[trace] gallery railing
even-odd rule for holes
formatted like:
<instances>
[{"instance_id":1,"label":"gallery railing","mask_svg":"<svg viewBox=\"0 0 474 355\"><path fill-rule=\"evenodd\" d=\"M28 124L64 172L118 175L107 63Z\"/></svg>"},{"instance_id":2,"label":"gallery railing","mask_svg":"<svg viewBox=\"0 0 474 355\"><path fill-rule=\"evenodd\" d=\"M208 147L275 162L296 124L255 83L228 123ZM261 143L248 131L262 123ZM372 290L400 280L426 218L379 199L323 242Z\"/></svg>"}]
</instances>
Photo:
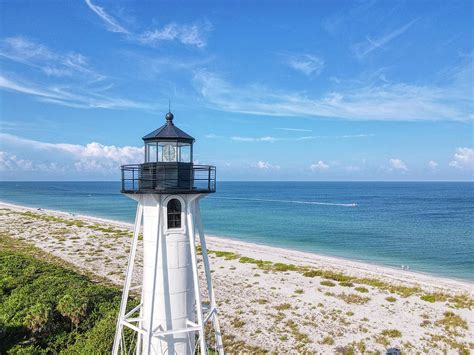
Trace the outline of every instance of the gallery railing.
<instances>
[{"instance_id":1,"label":"gallery railing","mask_svg":"<svg viewBox=\"0 0 474 355\"><path fill-rule=\"evenodd\" d=\"M196 165L188 163L144 163L140 164L125 165L121 166L122 181L121 192L126 193L212 193L216 191L216 169L214 166L200 165Z\"/></svg>"}]
</instances>

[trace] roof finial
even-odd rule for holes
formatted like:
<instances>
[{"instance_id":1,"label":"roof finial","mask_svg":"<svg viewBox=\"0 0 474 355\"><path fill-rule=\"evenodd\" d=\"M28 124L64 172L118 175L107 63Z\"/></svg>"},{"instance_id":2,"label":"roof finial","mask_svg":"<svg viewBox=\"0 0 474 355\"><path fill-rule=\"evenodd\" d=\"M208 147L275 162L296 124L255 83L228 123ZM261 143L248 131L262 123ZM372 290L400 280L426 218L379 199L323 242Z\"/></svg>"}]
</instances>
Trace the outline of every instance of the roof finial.
<instances>
[{"instance_id":1,"label":"roof finial","mask_svg":"<svg viewBox=\"0 0 474 355\"><path fill-rule=\"evenodd\" d=\"M166 121L168 125L173 124L173 120L174 116L171 112L170 109L170 99L169 101L169 110L167 114L165 116Z\"/></svg>"}]
</instances>

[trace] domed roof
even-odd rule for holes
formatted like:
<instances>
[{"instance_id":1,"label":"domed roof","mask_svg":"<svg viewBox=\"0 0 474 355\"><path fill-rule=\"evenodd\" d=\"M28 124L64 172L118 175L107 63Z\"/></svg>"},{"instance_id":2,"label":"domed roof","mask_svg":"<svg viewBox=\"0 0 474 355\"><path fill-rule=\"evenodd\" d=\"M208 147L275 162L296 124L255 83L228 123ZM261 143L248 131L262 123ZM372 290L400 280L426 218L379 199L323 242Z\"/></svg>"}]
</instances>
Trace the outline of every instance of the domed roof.
<instances>
[{"instance_id":1,"label":"domed roof","mask_svg":"<svg viewBox=\"0 0 474 355\"><path fill-rule=\"evenodd\" d=\"M174 116L170 111L165 116L166 122L164 125L152 132L143 137L143 141L162 140L175 140L188 143L193 143L195 139L174 125L173 120Z\"/></svg>"}]
</instances>

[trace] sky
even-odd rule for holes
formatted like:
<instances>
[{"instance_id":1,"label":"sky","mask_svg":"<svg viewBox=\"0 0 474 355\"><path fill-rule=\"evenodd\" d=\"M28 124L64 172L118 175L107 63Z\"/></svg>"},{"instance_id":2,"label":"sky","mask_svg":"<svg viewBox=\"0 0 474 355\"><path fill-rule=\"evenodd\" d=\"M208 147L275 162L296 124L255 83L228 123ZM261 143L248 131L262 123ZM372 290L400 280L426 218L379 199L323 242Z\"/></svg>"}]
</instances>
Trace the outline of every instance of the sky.
<instances>
[{"instance_id":1,"label":"sky","mask_svg":"<svg viewBox=\"0 0 474 355\"><path fill-rule=\"evenodd\" d=\"M63 1L3 1L0 6L0 180L119 180L120 165L143 162L142 137L162 125L170 100L175 124L195 138L194 163L216 165L219 180L388 180L393 181L474 180L474 120L474 6L472 1L155 1L142 2L91 0Z\"/></svg>"}]
</instances>

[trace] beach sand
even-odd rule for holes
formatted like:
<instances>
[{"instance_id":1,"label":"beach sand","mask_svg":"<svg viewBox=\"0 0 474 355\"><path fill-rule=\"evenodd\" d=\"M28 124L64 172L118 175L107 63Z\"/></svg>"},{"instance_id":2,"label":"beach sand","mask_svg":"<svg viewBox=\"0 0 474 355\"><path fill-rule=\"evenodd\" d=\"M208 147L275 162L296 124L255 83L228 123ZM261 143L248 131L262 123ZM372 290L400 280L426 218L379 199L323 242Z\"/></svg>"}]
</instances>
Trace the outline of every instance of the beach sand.
<instances>
[{"instance_id":1,"label":"beach sand","mask_svg":"<svg viewBox=\"0 0 474 355\"><path fill-rule=\"evenodd\" d=\"M343 259L249 243L208 235L207 239L213 280L222 328L229 345L227 351L236 351L242 343L259 349L281 353L308 352L328 353L353 351L357 353L382 352L391 347L396 347L407 353L454 353L474 351L474 284L467 282L374 265ZM0 203L0 233L31 243L86 272L107 278L115 284L122 285L130 246L132 225L124 223L54 211L36 209ZM139 247L137 272L134 276L135 285L140 281L141 252Z\"/></svg>"}]
</instances>

